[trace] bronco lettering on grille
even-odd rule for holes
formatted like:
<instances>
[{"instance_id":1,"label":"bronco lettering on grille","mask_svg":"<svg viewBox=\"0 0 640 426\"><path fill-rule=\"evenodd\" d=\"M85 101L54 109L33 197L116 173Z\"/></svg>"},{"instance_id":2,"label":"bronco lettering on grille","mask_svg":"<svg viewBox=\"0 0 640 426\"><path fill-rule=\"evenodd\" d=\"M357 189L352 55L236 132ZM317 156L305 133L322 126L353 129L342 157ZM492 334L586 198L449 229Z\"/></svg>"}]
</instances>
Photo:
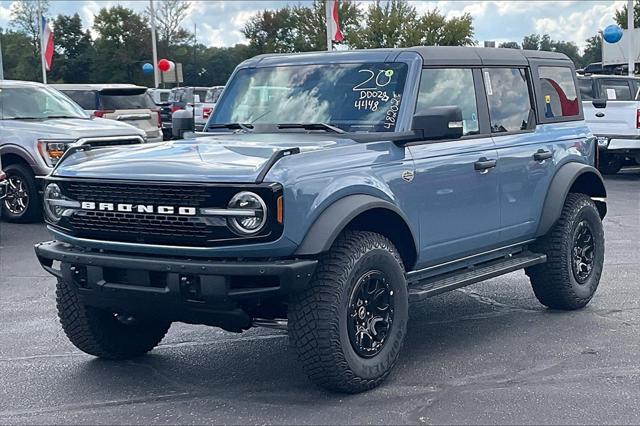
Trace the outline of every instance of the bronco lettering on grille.
<instances>
[{"instance_id":1,"label":"bronco lettering on grille","mask_svg":"<svg viewBox=\"0 0 640 426\"><path fill-rule=\"evenodd\" d=\"M81 203L81 209L85 210L114 211L128 213L151 213L171 215L178 214L176 215L195 216L196 214L196 207L190 207L158 206L145 204L135 205L137 204L115 203L93 202L85 201Z\"/></svg>"}]
</instances>

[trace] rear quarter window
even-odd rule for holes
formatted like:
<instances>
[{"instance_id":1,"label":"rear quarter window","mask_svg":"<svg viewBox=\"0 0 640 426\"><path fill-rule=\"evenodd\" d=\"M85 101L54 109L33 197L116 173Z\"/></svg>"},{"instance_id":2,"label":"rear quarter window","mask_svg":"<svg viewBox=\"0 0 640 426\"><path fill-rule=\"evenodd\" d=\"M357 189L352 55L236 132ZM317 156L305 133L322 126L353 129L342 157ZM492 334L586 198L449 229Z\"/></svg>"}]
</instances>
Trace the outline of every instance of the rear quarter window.
<instances>
[{"instance_id":1,"label":"rear quarter window","mask_svg":"<svg viewBox=\"0 0 640 426\"><path fill-rule=\"evenodd\" d=\"M600 86L600 92L601 98L609 100L628 101L633 100L631 88L629 82L625 79L603 79Z\"/></svg>"},{"instance_id":2,"label":"rear quarter window","mask_svg":"<svg viewBox=\"0 0 640 426\"><path fill-rule=\"evenodd\" d=\"M79 90L61 90L61 92L78 104L82 108L86 110L93 110L97 109L97 100L95 91Z\"/></svg>"},{"instance_id":3,"label":"rear quarter window","mask_svg":"<svg viewBox=\"0 0 640 426\"><path fill-rule=\"evenodd\" d=\"M545 118L551 119L561 117L575 117L580 115L580 110L577 93L572 70L568 67L552 66L542 66L538 68L538 72L542 98L544 105L543 113Z\"/></svg>"}]
</instances>

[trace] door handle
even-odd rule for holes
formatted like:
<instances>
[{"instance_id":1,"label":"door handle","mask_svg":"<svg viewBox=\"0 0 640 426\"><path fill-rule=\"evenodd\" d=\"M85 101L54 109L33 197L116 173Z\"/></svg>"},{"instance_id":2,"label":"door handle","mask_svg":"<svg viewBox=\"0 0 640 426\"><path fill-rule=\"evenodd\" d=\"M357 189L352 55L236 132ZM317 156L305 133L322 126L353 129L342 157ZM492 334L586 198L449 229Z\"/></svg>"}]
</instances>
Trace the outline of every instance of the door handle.
<instances>
[{"instance_id":1,"label":"door handle","mask_svg":"<svg viewBox=\"0 0 640 426\"><path fill-rule=\"evenodd\" d=\"M533 156L535 161L537 161L541 162L545 160L549 159L553 157L553 153L550 151L542 149L539 149Z\"/></svg>"},{"instance_id":2,"label":"door handle","mask_svg":"<svg viewBox=\"0 0 640 426\"><path fill-rule=\"evenodd\" d=\"M600 118L605 116L605 114L601 112L599 112L595 114L595 116Z\"/></svg>"},{"instance_id":3,"label":"door handle","mask_svg":"<svg viewBox=\"0 0 640 426\"><path fill-rule=\"evenodd\" d=\"M481 157L478 161L474 162L474 168L476 171L480 171L481 173L485 173L489 171L489 169L496 167L497 161L494 159L488 159L485 157Z\"/></svg>"}]
</instances>

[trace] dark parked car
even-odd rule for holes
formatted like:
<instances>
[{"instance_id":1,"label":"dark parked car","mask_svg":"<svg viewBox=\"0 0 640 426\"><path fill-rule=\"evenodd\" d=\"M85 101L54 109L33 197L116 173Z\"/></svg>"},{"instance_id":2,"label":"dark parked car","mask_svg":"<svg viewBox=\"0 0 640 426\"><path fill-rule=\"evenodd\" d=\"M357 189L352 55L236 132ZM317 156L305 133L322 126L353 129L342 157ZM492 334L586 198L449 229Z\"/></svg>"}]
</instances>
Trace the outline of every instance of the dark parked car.
<instances>
[{"instance_id":1,"label":"dark parked car","mask_svg":"<svg viewBox=\"0 0 640 426\"><path fill-rule=\"evenodd\" d=\"M604 263L605 186L594 165L596 142L585 123L572 61L562 54L552 52L452 47L405 48L258 56L239 64L215 107L204 137L129 150L100 149L71 152L47 179L45 193L47 221L54 240L35 246L42 266L58 278L57 305L63 329L73 344L89 354L109 359L129 359L154 349L174 321L217 326L237 333L256 326L286 328L303 367L317 385L343 392L360 392L377 386L391 373L406 335L409 303L524 268L539 302L553 309L572 310L587 306L598 286Z\"/></svg>"}]
</instances>

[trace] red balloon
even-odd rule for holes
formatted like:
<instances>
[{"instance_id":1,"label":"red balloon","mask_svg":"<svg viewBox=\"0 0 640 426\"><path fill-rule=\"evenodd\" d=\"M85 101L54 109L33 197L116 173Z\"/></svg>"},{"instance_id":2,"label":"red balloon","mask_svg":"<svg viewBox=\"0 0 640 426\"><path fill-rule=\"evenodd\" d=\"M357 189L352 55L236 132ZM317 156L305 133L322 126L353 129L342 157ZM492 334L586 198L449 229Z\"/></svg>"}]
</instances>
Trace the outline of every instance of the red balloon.
<instances>
[{"instance_id":1,"label":"red balloon","mask_svg":"<svg viewBox=\"0 0 640 426\"><path fill-rule=\"evenodd\" d=\"M169 61L166 59L160 59L158 63L158 68L163 72L165 72L169 70L171 66Z\"/></svg>"}]
</instances>

